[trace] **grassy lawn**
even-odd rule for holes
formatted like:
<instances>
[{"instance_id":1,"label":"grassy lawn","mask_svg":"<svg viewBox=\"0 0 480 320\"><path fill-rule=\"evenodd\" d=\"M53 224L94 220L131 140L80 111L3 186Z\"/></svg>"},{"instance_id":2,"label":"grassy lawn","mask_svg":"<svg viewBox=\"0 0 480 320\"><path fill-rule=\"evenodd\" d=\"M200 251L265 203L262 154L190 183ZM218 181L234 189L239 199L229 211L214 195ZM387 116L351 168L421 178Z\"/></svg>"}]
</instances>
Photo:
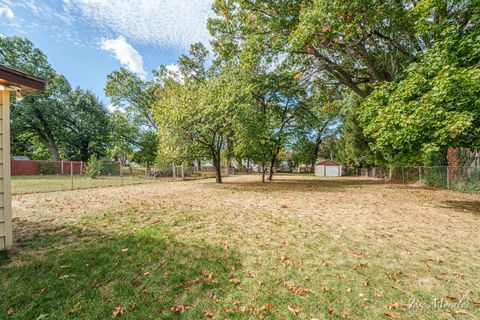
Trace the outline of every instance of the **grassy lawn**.
<instances>
[{"instance_id":1,"label":"grassy lawn","mask_svg":"<svg viewBox=\"0 0 480 320\"><path fill-rule=\"evenodd\" d=\"M45 192L55 191L70 190L72 187L72 181L71 176L65 175L37 175L33 176L12 176L12 194L19 194ZM83 176L74 176L73 181L73 188L78 189L93 188L111 186L118 186L126 184L134 184L138 183L151 182L151 179L139 176L127 176L123 177L115 176L108 177L106 176L93 179Z\"/></svg>"},{"instance_id":2,"label":"grassy lawn","mask_svg":"<svg viewBox=\"0 0 480 320\"><path fill-rule=\"evenodd\" d=\"M225 179L226 184L216 185L210 180L175 182L51 193L19 195L14 197L14 226L16 241L14 250L0 257L0 319L104 319L114 317L130 319L447 319L470 319L480 317L480 196L363 179L324 179L307 176L278 176L273 183L260 184L257 176L237 176Z\"/></svg>"}]
</instances>

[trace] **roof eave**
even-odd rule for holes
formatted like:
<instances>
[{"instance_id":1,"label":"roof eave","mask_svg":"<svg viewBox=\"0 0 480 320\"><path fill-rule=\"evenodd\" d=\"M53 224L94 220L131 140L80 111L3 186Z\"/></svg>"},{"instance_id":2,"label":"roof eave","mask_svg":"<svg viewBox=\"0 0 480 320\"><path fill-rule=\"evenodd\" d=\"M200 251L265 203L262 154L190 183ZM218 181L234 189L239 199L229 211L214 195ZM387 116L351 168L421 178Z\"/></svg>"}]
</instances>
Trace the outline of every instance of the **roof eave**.
<instances>
[{"instance_id":1,"label":"roof eave","mask_svg":"<svg viewBox=\"0 0 480 320\"><path fill-rule=\"evenodd\" d=\"M27 93L45 90L45 80L43 79L32 76L11 68L1 65L0 66L0 85L8 87L8 86L12 86L19 87L21 91Z\"/></svg>"}]
</instances>

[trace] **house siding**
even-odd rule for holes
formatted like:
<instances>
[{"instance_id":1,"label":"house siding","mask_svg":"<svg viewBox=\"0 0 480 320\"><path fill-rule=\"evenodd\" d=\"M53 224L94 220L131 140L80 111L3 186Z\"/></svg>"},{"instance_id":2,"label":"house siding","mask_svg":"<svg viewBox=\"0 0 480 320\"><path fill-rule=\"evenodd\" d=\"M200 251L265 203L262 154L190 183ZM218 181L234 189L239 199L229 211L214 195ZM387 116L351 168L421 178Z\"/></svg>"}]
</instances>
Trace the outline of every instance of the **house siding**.
<instances>
[{"instance_id":1,"label":"house siding","mask_svg":"<svg viewBox=\"0 0 480 320\"><path fill-rule=\"evenodd\" d=\"M10 111L10 93L7 91L0 91L0 173L0 250L9 249L12 245L12 217L11 210L10 161Z\"/></svg>"}]
</instances>

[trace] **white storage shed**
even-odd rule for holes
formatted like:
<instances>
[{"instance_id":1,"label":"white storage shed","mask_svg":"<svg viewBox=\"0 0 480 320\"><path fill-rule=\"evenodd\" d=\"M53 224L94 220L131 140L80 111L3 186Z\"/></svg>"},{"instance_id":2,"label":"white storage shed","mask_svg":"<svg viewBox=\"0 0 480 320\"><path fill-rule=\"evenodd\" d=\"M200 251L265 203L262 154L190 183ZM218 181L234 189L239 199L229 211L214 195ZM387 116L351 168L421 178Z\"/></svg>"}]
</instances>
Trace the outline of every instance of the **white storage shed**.
<instances>
[{"instance_id":1,"label":"white storage shed","mask_svg":"<svg viewBox=\"0 0 480 320\"><path fill-rule=\"evenodd\" d=\"M315 176L328 177L338 177L342 176L342 165L331 160L326 160L321 162L320 162L315 165Z\"/></svg>"}]
</instances>

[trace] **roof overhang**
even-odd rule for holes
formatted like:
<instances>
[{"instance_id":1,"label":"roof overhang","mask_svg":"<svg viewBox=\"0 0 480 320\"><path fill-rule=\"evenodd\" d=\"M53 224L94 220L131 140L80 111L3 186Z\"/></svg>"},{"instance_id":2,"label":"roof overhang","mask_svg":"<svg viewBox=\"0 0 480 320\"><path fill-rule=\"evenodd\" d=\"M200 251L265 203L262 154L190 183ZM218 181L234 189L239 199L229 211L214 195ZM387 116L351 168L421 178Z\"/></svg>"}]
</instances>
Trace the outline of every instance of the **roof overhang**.
<instances>
[{"instance_id":1,"label":"roof overhang","mask_svg":"<svg viewBox=\"0 0 480 320\"><path fill-rule=\"evenodd\" d=\"M29 75L11 68L0 65L0 85L6 87L14 87L18 88L23 92L28 93L38 91L45 91L45 80Z\"/></svg>"},{"instance_id":2,"label":"roof overhang","mask_svg":"<svg viewBox=\"0 0 480 320\"><path fill-rule=\"evenodd\" d=\"M340 166L342 165L334 161L330 160L326 160L316 163L316 165L331 166Z\"/></svg>"}]
</instances>

